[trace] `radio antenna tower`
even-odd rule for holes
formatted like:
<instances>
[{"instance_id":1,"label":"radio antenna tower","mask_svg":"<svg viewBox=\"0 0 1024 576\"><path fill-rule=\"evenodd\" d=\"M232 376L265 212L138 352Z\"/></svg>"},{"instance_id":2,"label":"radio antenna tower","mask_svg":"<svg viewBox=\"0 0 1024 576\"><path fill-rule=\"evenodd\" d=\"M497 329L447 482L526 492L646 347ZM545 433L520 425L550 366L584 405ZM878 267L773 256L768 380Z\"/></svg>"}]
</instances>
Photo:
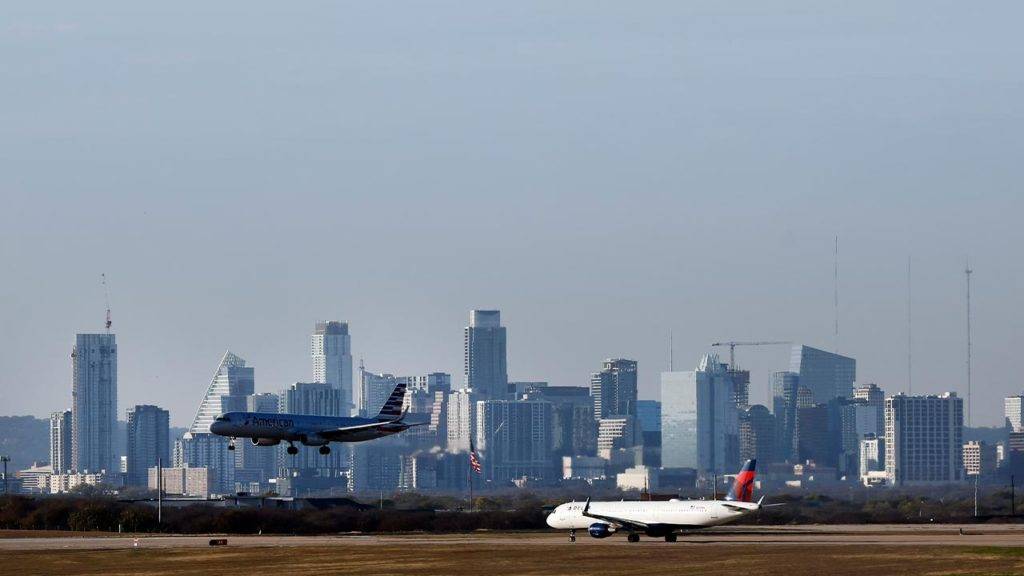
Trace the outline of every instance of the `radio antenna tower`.
<instances>
[{"instance_id":1,"label":"radio antenna tower","mask_svg":"<svg viewBox=\"0 0 1024 576\"><path fill-rule=\"evenodd\" d=\"M104 294L106 307L106 313L105 328L107 333L111 333L110 332L112 325L112 321L110 305L109 300L109 291L106 280L105 273L101 273L101 282L103 286L104 290Z\"/></svg>"},{"instance_id":2,"label":"radio antenna tower","mask_svg":"<svg viewBox=\"0 0 1024 576\"><path fill-rule=\"evenodd\" d=\"M838 235L835 237L834 260L834 343L835 351L838 355L839 349L839 268Z\"/></svg>"},{"instance_id":3,"label":"radio antenna tower","mask_svg":"<svg viewBox=\"0 0 1024 576\"><path fill-rule=\"evenodd\" d=\"M673 332L670 328L669 335L669 372L674 371L674 349Z\"/></svg>"},{"instance_id":4,"label":"radio antenna tower","mask_svg":"<svg viewBox=\"0 0 1024 576\"><path fill-rule=\"evenodd\" d=\"M912 297L911 284L911 257L907 257L907 289L906 300L907 322L907 394L912 396L912 304L911 295Z\"/></svg>"},{"instance_id":5,"label":"radio antenna tower","mask_svg":"<svg viewBox=\"0 0 1024 576\"><path fill-rule=\"evenodd\" d=\"M972 360L971 356L972 352L971 313L971 304L970 300L971 292L971 275L973 270L969 267L969 259L965 267L966 289L966 331L967 337L966 341L967 349L966 363L967 373L967 416L968 426L971 426L971 422L972 366Z\"/></svg>"}]
</instances>

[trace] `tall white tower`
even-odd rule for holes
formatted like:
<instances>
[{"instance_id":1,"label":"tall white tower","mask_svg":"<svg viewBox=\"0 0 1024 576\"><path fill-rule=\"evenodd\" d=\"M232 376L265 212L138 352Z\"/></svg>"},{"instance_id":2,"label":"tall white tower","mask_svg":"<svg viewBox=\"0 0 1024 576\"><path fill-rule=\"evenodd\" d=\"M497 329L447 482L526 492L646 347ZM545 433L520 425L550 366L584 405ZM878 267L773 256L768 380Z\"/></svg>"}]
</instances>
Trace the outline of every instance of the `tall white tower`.
<instances>
[{"instance_id":1,"label":"tall white tower","mask_svg":"<svg viewBox=\"0 0 1024 576\"><path fill-rule=\"evenodd\" d=\"M351 347L351 339L347 323L335 321L322 321L316 323L314 332L311 338L311 353L313 364L313 381L317 383L326 383L342 392L342 416L350 416L354 408L353 397L353 377Z\"/></svg>"}]
</instances>

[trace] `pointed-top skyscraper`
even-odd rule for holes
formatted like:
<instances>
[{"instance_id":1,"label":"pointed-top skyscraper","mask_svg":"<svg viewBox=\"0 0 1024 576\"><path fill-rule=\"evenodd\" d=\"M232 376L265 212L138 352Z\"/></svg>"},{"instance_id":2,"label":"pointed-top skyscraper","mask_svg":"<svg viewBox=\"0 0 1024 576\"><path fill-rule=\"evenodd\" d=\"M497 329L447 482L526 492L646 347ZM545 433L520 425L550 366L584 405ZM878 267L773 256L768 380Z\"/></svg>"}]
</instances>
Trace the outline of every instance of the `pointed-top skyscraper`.
<instances>
[{"instance_id":1,"label":"pointed-top skyscraper","mask_svg":"<svg viewBox=\"0 0 1024 576\"><path fill-rule=\"evenodd\" d=\"M210 432L210 426L218 415L231 411L244 411L246 406L246 396L254 394L254 369L246 366L246 361L228 350L224 355L201 402L189 431L193 434Z\"/></svg>"}]
</instances>

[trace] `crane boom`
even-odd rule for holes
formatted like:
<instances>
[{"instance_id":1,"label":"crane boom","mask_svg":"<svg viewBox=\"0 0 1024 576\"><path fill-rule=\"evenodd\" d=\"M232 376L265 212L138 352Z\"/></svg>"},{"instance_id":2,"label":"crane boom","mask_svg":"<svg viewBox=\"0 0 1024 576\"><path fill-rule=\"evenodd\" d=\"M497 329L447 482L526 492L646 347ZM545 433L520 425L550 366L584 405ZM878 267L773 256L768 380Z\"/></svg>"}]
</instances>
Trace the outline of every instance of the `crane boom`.
<instances>
[{"instance_id":1,"label":"crane boom","mask_svg":"<svg viewBox=\"0 0 1024 576\"><path fill-rule=\"evenodd\" d=\"M711 344L712 347L717 347L728 346L730 353L730 361L729 363L730 369L736 369L735 362L735 346L751 346L774 345L787 345L793 343L790 341L726 341L724 342L716 342Z\"/></svg>"}]
</instances>

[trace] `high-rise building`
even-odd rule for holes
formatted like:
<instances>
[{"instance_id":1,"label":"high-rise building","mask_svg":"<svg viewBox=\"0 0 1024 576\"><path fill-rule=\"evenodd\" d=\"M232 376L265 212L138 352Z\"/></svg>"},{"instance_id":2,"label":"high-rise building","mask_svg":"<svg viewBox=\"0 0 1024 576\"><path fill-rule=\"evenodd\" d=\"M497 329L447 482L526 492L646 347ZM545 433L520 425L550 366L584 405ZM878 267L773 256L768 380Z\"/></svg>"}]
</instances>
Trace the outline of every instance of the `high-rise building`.
<instances>
[{"instance_id":1,"label":"high-rise building","mask_svg":"<svg viewBox=\"0 0 1024 576\"><path fill-rule=\"evenodd\" d=\"M834 421L831 417L831 412L829 404L818 404L813 406L798 408L796 432L798 458L800 462L813 461L817 466L832 468L837 467L838 433L831 425Z\"/></svg>"},{"instance_id":2,"label":"high-rise building","mask_svg":"<svg viewBox=\"0 0 1024 576\"><path fill-rule=\"evenodd\" d=\"M415 376L411 376L407 378L408 390L413 391L422 391L431 394L439 391L448 394L451 390L451 375L443 372L434 372L425 375Z\"/></svg>"},{"instance_id":3,"label":"high-rise building","mask_svg":"<svg viewBox=\"0 0 1024 576\"><path fill-rule=\"evenodd\" d=\"M481 453L484 477L492 481L501 483L524 477L542 479L552 477L555 471L552 450L552 404L545 401L507 400L485 400L477 402L477 420L476 447Z\"/></svg>"},{"instance_id":4,"label":"high-rise building","mask_svg":"<svg viewBox=\"0 0 1024 576\"><path fill-rule=\"evenodd\" d=\"M359 415L365 417L372 417L377 415L397 385L401 382L409 384L410 377L401 377L385 373L375 374L360 367L360 382Z\"/></svg>"},{"instance_id":5,"label":"high-rise building","mask_svg":"<svg viewBox=\"0 0 1024 576\"><path fill-rule=\"evenodd\" d=\"M326 383L342 392L343 416L350 416L355 406L353 399L353 368L351 350L351 340L348 323L335 321L321 321L316 323L311 340L311 352L313 367L313 383Z\"/></svg>"},{"instance_id":6,"label":"high-rise building","mask_svg":"<svg viewBox=\"0 0 1024 576\"><path fill-rule=\"evenodd\" d=\"M795 345L792 349L790 371L799 375L800 386L810 391L813 404L824 404L837 397L849 398L853 393L853 386L856 379L856 361L852 358L802 345Z\"/></svg>"},{"instance_id":7,"label":"high-rise building","mask_svg":"<svg viewBox=\"0 0 1024 576\"><path fill-rule=\"evenodd\" d=\"M654 400L637 400L637 416L640 428L643 435L643 445L661 446L662 406L660 401Z\"/></svg>"},{"instance_id":8,"label":"high-rise building","mask_svg":"<svg viewBox=\"0 0 1024 576\"><path fill-rule=\"evenodd\" d=\"M1012 432L1024 432L1024 395L1012 395L1004 398L1004 411L1006 422Z\"/></svg>"},{"instance_id":9,"label":"high-rise building","mask_svg":"<svg viewBox=\"0 0 1024 576\"><path fill-rule=\"evenodd\" d=\"M972 480L976 478L982 482L990 480L995 477L997 468L996 459L996 446L987 443L983 441L970 441L962 445L962 449L964 466L966 478Z\"/></svg>"},{"instance_id":10,"label":"high-rise building","mask_svg":"<svg viewBox=\"0 0 1024 576\"><path fill-rule=\"evenodd\" d=\"M269 479L278 477L278 465L279 451L269 447L253 445L250 440L236 442L236 482L247 484L255 483L259 485L259 491L264 492L270 489ZM245 410L249 412L268 413L279 413L280 398L277 394L269 393L260 393L247 396Z\"/></svg>"},{"instance_id":11,"label":"high-rise building","mask_svg":"<svg viewBox=\"0 0 1024 576\"><path fill-rule=\"evenodd\" d=\"M453 390L448 396L445 427L447 435L446 450L452 453L469 452L471 441L476 429L476 404L477 398L468 390Z\"/></svg>"},{"instance_id":12,"label":"high-rise building","mask_svg":"<svg viewBox=\"0 0 1024 576\"><path fill-rule=\"evenodd\" d=\"M464 387L470 389L483 399L505 399L508 394L508 380L507 369L506 328L501 326L499 310L471 310L469 324L464 331Z\"/></svg>"},{"instance_id":13,"label":"high-rise building","mask_svg":"<svg viewBox=\"0 0 1024 576\"><path fill-rule=\"evenodd\" d=\"M741 410L749 406L749 396L750 370L735 369L730 366L728 372L734 388L733 401L737 408Z\"/></svg>"},{"instance_id":14,"label":"high-rise building","mask_svg":"<svg viewBox=\"0 0 1024 576\"><path fill-rule=\"evenodd\" d=\"M861 478L868 476L868 472L876 472L885 470L885 444L884 437L869 434L863 437L860 442L859 473Z\"/></svg>"},{"instance_id":15,"label":"high-rise building","mask_svg":"<svg viewBox=\"0 0 1024 576\"><path fill-rule=\"evenodd\" d=\"M593 374L591 378L591 395L593 402L595 420L599 419L623 415L636 415L637 389L637 361L624 359L606 359L601 371Z\"/></svg>"},{"instance_id":16,"label":"high-rise building","mask_svg":"<svg viewBox=\"0 0 1024 576\"><path fill-rule=\"evenodd\" d=\"M883 390L873 383L857 386L854 391L854 399L864 402L866 405L875 407L876 421L876 426L877 430L874 433L879 436L884 435L885 424L884 423L885 398Z\"/></svg>"},{"instance_id":17,"label":"high-rise building","mask_svg":"<svg viewBox=\"0 0 1024 576\"><path fill-rule=\"evenodd\" d=\"M774 451L776 439L775 418L765 406L758 404L744 408L739 414L740 451L739 456L741 461L755 459L762 463L767 464L775 461Z\"/></svg>"},{"instance_id":18,"label":"high-rise building","mask_svg":"<svg viewBox=\"0 0 1024 576\"><path fill-rule=\"evenodd\" d=\"M131 486L148 486L148 469L159 464L167 465L171 463L171 446L169 434L169 412L156 406L148 405L137 405L127 412L127 483Z\"/></svg>"},{"instance_id":19,"label":"high-rise building","mask_svg":"<svg viewBox=\"0 0 1024 576\"><path fill-rule=\"evenodd\" d=\"M598 422L597 455L606 460L611 460L613 452L618 449L631 448L637 445L637 424L634 416L623 415L601 419Z\"/></svg>"},{"instance_id":20,"label":"high-rise building","mask_svg":"<svg viewBox=\"0 0 1024 576\"><path fill-rule=\"evenodd\" d=\"M738 410L735 403L735 391L726 365L720 362L716 354L703 355L695 371L662 373L661 384L662 419L662 465L667 468L694 467L702 478L725 473L735 467L739 458L739 431Z\"/></svg>"},{"instance_id":21,"label":"high-rise building","mask_svg":"<svg viewBox=\"0 0 1024 576\"><path fill-rule=\"evenodd\" d=\"M962 450L963 402L955 393L950 392L936 396L908 396L900 394L886 398L885 420L886 424L886 473L889 484L897 486L939 484L961 481L963 470Z\"/></svg>"},{"instance_id":22,"label":"high-rise building","mask_svg":"<svg viewBox=\"0 0 1024 576\"><path fill-rule=\"evenodd\" d=\"M78 334L72 355L73 363L72 468L77 471L97 473L104 470L112 472L118 470L118 452L115 445L117 418L117 348L115 334Z\"/></svg>"},{"instance_id":23,"label":"high-rise building","mask_svg":"<svg viewBox=\"0 0 1024 576\"><path fill-rule=\"evenodd\" d=\"M593 411L588 388L571 386L544 386L525 388L522 398L526 400L551 402L553 408L552 421L552 453L557 456L578 455L593 455L596 448L597 424L593 417Z\"/></svg>"},{"instance_id":24,"label":"high-rise building","mask_svg":"<svg viewBox=\"0 0 1024 576\"><path fill-rule=\"evenodd\" d=\"M287 455L285 451L287 446L283 443L279 448L279 459L283 476L295 478L301 477L305 483L315 485L317 489L327 489L334 485L347 484L345 472L348 466L348 455L343 444L335 444L329 454L321 454L318 447L298 446L298 455ZM280 393L279 413L284 414L300 414L320 416L339 416L345 409L343 391L325 383L296 383Z\"/></svg>"},{"instance_id":25,"label":"high-rise building","mask_svg":"<svg viewBox=\"0 0 1024 576\"><path fill-rule=\"evenodd\" d=\"M240 455L227 449L230 442L228 438L210 433L210 426L217 416L226 412L246 410L248 397L254 394L254 368L246 366L246 361L228 350L222 358L195 415L188 432L176 443L174 458L176 467L205 467L209 469L210 482L220 494L229 494L235 492L235 471Z\"/></svg>"},{"instance_id":26,"label":"high-rise building","mask_svg":"<svg viewBox=\"0 0 1024 576\"><path fill-rule=\"evenodd\" d=\"M870 404L865 399L859 398L850 399L838 398L830 402L832 425L838 419L839 425L838 452L837 456L838 468L841 473L852 477L854 473L859 473L860 443L865 436L884 436L884 426L879 428L879 406ZM882 419L884 422L884 411Z\"/></svg>"},{"instance_id":27,"label":"high-rise building","mask_svg":"<svg viewBox=\"0 0 1024 576\"><path fill-rule=\"evenodd\" d=\"M221 360L196 413L189 432L193 434L200 433L209 433L211 425L216 417L224 413L234 411L244 411L246 407L246 398L254 393L254 368L246 366L245 360L227 350Z\"/></svg>"},{"instance_id":28,"label":"high-rise building","mask_svg":"<svg viewBox=\"0 0 1024 576\"><path fill-rule=\"evenodd\" d=\"M72 467L72 410L64 410L51 413L50 419L50 462L53 473L59 474L71 471Z\"/></svg>"},{"instance_id":29,"label":"high-rise building","mask_svg":"<svg viewBox=\"0 0 1024 576\"><path fill-rule=\"evenodd\" d=\"M776 459L780 461L799 462L799 457L797 451L797 439L796 435L798 410L801 405L800 382L799 374L792 372L776 372L772 374L773 406L773 411L776 421L777 438L776 443ZM809 394L805 394L805 401L809 401Z\"/></svg>"},{"instance_id":30,"label":"high-rise building","mask_svg":"<svg viewBox=\"0 0 1024 576\"><path fill-rule=\"evenodd\" d=\"M395 437L390 437L367 442L355 443L351 445L347 491L358 494L365 493L392 493L398 489L403 470L403 462L406 456L400 446L401 440Z\"/></svg>"}]
</instances>

